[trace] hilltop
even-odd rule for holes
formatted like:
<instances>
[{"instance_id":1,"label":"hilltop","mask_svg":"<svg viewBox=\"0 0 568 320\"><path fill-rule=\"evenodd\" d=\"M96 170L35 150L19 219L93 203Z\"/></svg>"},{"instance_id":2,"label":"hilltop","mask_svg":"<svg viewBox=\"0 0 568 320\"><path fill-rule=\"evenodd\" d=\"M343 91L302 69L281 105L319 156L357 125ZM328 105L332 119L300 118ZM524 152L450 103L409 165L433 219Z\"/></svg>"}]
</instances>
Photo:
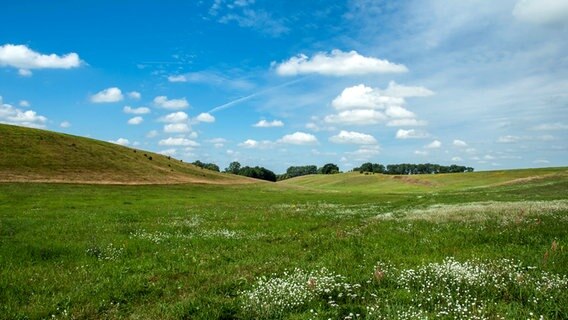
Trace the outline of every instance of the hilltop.
<instances>
[{"instance_id":1,"label":"hilltop","mask_svg":"<svg viewBox=\"0 0 568 320\"><path fill-rule=\"evenodd\" d=\"M354 191L365 192L430 192L463 190L479 188L489 188L507 186L520 186L528 184L533 186L550 184L565 183L568 179L568 168L547 168L489 171L460 173L438 174L403 175L371 174L363 174L356 172L343 173L328 175L307 175L281 181L277 184L321 190L348 192Z\"/></svg>"},{"instance_id":2,"label":"hilltop","mask_svg":"<svg viewBox=\"0 0 568 320\"><path fill-rule=\"evenodd\" d=\"M191 183L222 184L234 184L253 183L258 181L243 177L206 170L170 157L138 149L126 147L103 141L43 130L9 125L0 124L0 182L54 182L77 183L116 184L168 184Z\"/></svg>"}]
</instances>

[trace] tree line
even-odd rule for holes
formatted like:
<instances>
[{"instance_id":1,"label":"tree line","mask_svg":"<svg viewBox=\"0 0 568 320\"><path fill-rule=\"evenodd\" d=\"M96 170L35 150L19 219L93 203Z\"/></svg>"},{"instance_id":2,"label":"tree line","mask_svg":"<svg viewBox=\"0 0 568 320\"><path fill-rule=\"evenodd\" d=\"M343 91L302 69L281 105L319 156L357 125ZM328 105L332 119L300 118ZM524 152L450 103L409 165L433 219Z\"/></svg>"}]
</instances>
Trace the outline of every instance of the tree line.
<instances>
[{"instance_id":1,"label":"tree line","mask_svg":"<svg viewBox=\"0 0 568 320\"><path fill-rule=\"evenodd\" d=\"M256 167L242 166L238 161L232 161L229 165L223 172L259 179L270 181L278 181L306 175L319 174L333 174L340 173L339 167L333 163L328 163L319 168L315 165L295 166L290 166L286 171L286 173L277 175L272 171L263 167L255 166ZM352 170L353 172L368 173L390 174L395 175L424 174L454 173L473 172L475 168L463 166L453 164L449 166L428 163L422 164L411 164L409 163L384 165L377 163L366 162ZM198 160L192 163L201 168L210 170L220 172L219 166L213 163L204 163Z\"/></svg>"},{"instance_id":2,"label":"tree line","mask_svg":"<svg viewBox=\"0 0 568 320\"><path fill-rule=\"evenodd\" d=\"M468 172L473 172L475 168L463 166L453 164L449 166L428 163L422 164L411 164L407 163L399 164L390 164L386 166L379 164L367 162L358 167L353 169L353 171L363 173L378 173L398 175L421 174L457 173Z\"/></svg>"}]
</instances>

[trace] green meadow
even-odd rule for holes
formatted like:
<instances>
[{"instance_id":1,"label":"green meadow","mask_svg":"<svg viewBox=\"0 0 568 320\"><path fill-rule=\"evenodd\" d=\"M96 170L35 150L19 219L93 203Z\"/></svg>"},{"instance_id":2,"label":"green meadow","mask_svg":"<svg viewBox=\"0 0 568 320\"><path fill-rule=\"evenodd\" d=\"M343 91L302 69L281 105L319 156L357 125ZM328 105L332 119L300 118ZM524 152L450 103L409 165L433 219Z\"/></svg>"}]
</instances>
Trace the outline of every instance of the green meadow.
<instances>
[{"instance_id":1,"label":"green meadow","mask_svg":"<svg viewBox=\"0 0 568 320\"><path fill-rule=\"evenodd\" d=\"M276 183L243 184L103 185L7 182L0 184L0 319L444 319L567 319L568 315L568 169L562 168L507 171L402 177L352 173L329 176L307 176Z\"/></svg>"}]
</instances>

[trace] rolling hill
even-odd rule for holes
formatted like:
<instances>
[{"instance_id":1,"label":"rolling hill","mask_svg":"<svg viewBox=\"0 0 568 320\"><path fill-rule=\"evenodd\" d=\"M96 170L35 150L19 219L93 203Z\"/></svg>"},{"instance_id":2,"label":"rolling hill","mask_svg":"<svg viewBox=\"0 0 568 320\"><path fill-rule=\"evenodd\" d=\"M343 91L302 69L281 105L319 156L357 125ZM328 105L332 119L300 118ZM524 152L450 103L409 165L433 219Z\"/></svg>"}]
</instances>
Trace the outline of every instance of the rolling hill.
<instances>
[{"instance_id":1,"label":"rolling hill","mask_svg":"<svg viewBox=\"0 0 568 320\"><path fill-rule=\"evenodd\" d=\"M116 184L169 184L192 183L221 184L235 184L254 183L258 180L227 174L223 174L204 169L163 155L92 139L36 129L0 124L0 182L54 182L77 183Z\"/></svg>"},{"instance_id":2,"label":"rolling hill","mask_svg":"<svg viewBox=\"0 0 568 320\"><path fill-rule=\"evenodd\" d=\"M281 181L277 184L321 190L348 192L352 191L369 192L431 192L464 190L476 188L487 188L525 185L529 184L533 186L568 182L568 168L547 168L492 171L427 175L394 175L372 174L361 174L357 172L342 173L333 175L308 175Z\"/></svg>"}]
</instances>

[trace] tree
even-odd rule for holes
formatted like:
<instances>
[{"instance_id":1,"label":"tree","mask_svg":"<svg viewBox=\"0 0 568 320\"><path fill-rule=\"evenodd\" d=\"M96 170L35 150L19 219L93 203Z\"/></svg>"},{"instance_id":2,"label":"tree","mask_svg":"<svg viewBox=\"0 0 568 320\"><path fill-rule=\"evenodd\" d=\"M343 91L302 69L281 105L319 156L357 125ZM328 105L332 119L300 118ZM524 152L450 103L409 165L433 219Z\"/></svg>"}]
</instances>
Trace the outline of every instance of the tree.
<instances>
[{"instance_id":1,"label":"tree","mask_svg":"<svg viewBox=\"0 0 568 320\"><path fill-rule=\"evenodd\" d=\"M241 165L239 162L235 161L233 162L231 162L227 168L225 168L224 172L235 174L239 174L239 173L241 169Z\"/></svg>"},{"instance_id":2,"label":"tree","mask_svg":"<svg viewBox=\"0 0 568 320\"><path fill-rule=\"evenodd\" d=\"M318 173L323 174L334 174L339 173L339 167L335 164L331 163L327 163L329 164L326 164L318 170Z\"/></svg>"}]
</instances>

